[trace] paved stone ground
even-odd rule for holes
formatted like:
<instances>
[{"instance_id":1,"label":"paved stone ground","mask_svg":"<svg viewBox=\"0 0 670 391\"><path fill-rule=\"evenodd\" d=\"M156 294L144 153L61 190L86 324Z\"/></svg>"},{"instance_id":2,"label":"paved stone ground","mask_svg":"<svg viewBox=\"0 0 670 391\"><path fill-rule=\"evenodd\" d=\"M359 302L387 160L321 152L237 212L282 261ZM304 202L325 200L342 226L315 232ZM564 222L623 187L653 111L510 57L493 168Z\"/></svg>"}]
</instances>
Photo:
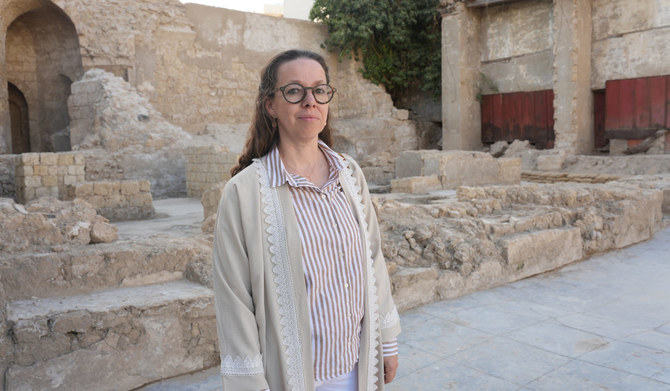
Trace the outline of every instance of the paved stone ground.
<instances>
[{"instance_id":1,"label":"paved stone ground","mask_svg":"<svg viewBox=\"0 0 670 391\"><path fill-rule=\"evenodd\" d=\"M460 390L522 390L527 391L578 390L670 390L670 228L666 228L648 241L628 248L600 255L556 271L459 298L431 304L405 312L400 316L404 330L399 339L401 365L396 380L387 387L387 391ZM216 367L206 371L144 387L141 391L198 391L221 390Z\"/></svg>"}]
</instances>

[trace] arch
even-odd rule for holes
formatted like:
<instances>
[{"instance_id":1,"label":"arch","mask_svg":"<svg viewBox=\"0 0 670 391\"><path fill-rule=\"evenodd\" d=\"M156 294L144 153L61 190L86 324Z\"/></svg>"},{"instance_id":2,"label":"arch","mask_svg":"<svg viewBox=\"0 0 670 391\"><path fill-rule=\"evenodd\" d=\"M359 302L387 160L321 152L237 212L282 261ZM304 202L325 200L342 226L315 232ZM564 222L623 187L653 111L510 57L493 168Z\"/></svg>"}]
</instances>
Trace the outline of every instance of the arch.
<instances>
[{"instance_id":1,"label":"arch","mask_svg":"<svg viewBox=\"0 0 670 391\"><path fill-rule=\"evenodd\" d=\"M12 83L8 83L9 110L11 127L11 151L15 154L30 152L30 143L28 115L28 104L23 93L14 85Z\"/></svg>"},{"instance_id":2,"label":"arch","mask_svg":"<svg viewBox=\"0 0 670 391\"><path fill-rule=\"evenodd\" d=\"M7 82L11 83L23 93L30 109L28 113L30 147L32 152L45 152L69 150L69 137L65 138L69 124L67 101L70 94L70 86L73 80L78 80L83 73L78 34L72 20L57 6L47 0L37 1L31 0L26 2L29 7L8 24L6 35L6 72Z\"/></svg>"}]
</instances>

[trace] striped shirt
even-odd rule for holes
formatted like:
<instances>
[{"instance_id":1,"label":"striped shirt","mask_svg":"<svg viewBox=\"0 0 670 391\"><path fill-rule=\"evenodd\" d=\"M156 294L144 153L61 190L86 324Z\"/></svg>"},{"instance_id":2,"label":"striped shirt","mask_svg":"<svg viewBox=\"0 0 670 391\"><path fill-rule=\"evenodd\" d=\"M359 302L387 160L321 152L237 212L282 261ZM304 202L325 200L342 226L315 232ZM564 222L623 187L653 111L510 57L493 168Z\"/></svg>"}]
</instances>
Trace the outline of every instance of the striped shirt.
<instances>
[{"instance_id":1,"label":"striped shirt","mask_svg":"<svg viewBox=\"0 0 670 391\"><path fill-rule=\"evenodd\" d=\"M331 379L351 371L358 360L360 342L361 324L364 314L364 303L365 291L363 249L358 223L339 182L339 171L344 168L334 152L323 143L318 143L329 165L329 177L323 187L319 188L302 176L290 174L285 168L277 148L273 149L267 157L271 186L276 187L288 183L298 224L302 248L303 266L310 317L311 342L315 380L322 381ZM384 356L397 355L397 342L394 340L383 344Z\"/></svg>"}]
</instances>

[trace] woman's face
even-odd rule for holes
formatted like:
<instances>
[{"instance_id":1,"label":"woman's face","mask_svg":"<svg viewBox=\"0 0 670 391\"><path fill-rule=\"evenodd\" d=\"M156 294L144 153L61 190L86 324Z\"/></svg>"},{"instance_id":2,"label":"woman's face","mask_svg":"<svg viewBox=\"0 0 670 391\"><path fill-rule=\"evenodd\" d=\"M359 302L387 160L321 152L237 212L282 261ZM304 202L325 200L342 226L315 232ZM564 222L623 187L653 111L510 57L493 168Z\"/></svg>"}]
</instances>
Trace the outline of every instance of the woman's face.
<instances>
[{"instance_id":1,"label":"woman's face","mask_svg":"<svg viewBox=\"0 0 670 391\"><path fill-rule=\"evenodd\" d=\"M320 104L315 101L313 90L309 89L303 100L298 103L290 103L285 100L281 91L276 91L273 98L266 101L266 109L271 116L277 118L280 139L280 143L293 143L297 145L316 140L326 124L328 113L328 104ZM300 58L283 63L278 69L276 89L296 82L304 87L313 87L327 83L325 72L321 65L315 60L304 58Z\"/></svg>"}]
</instances>

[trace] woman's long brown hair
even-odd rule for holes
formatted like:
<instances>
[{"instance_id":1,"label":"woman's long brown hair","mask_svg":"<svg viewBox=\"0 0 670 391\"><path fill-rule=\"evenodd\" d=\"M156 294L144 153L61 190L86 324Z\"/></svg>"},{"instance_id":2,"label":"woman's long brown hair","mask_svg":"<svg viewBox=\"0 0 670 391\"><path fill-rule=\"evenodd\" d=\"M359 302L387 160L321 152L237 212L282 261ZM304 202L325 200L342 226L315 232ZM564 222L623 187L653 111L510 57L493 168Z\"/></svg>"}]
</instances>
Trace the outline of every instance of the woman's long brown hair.
<instances>
[{"instance_id":1,"label":"woman's long brown hair","mask_svg":"<svg viewBox=\"0 0 670 391\"><path fill-rule=\"evenodd\" d=\"M274 97L277 80L278 68L284 63L301 58L316 60L324 70L327 84L330 82L328 68L323 57L316 53L303 50L288 50L275 56L261 72L261 80L255 106L254 114L245 145L244 150L240 156L237 165L231 169L231 176L235 175L251 164L254 158L265 156L279 142L279 131L273 124L274 119L267 111L265 105L266 101ZM328 146L332 146L332 136L330 127L327 122L324 128L319 134L319 139L325 142Z\"/></svg>"}]
</instances>

